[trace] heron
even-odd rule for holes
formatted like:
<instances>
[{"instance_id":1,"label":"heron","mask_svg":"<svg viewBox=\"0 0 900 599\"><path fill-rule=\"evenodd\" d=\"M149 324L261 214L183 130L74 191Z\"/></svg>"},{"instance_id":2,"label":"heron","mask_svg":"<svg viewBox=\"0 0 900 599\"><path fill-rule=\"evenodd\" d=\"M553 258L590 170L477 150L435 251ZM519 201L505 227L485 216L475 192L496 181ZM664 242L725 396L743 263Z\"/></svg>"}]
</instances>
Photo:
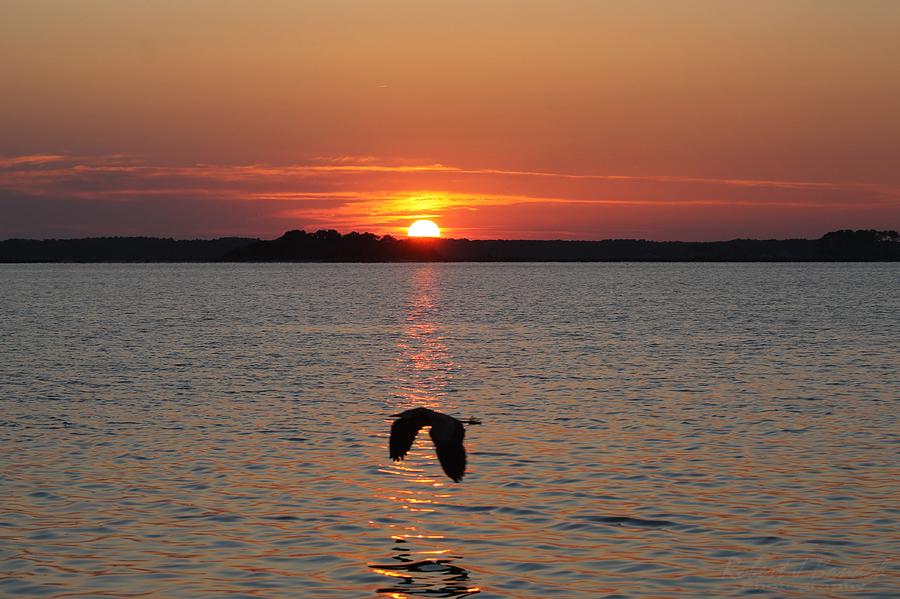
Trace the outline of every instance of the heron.
<instances>
[{"instance_id":1,"label":"heron","mask_svg":"<svg viewBox=\"0 0 900 599\"><path fill-rule=\"evenodd\" d=\"M422 427L430 426L430 436L434 444L438 458L445 473L455 482L460 482L464 475L466 466L466 453L463 443L465 432L464 424L471 425L482 424L479 420L471 418L465 423L451 416L423 407L418 407L393 415L397 419L392 423L389 447L390 457L395 461L402 461L410 450L417 434Z\"/></svg>"}]
</instances>

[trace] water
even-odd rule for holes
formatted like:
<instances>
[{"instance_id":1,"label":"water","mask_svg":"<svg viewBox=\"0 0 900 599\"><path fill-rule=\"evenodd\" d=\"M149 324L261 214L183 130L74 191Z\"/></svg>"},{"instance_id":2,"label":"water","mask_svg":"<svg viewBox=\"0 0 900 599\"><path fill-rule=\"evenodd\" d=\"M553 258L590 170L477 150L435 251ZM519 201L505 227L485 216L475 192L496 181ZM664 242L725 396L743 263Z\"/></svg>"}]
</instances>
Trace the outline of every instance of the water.
<instances>
[{"instance_id":1,"label":"water","mask_svg":"<svg viewBox=\"0 0 900 599\"><path fill-rule=\"evenodd\" d=\"M14 597L456 597L750 596L887 597L900 592L900 441L897 404L900 381L900 271L894 264L545 264L307 265L7 265L0 267L0 595ZM442 474L426 434L418 440L407 461L394 465L387 457L388 415L417 404L485 421L466 435L471 465L463 484L454 484Z\"/></svg>"}]
</instances>

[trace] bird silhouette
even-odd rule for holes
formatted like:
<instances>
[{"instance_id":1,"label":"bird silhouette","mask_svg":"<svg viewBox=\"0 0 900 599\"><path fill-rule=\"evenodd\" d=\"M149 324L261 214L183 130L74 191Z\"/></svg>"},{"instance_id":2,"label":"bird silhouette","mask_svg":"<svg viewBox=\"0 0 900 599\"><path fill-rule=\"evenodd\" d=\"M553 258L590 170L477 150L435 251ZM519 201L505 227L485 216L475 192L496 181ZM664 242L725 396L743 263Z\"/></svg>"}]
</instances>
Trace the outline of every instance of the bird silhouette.
<instances>
[{"instance_id":1,"label":"bird silhouette","mask_svg":"<svg viewBox=\"0 0 900 599\"><path fill-rule=\"evenodd\" d=\"M463 444L465 433L464 423L453 417L427 408L419 407L391 416L397 418L392 425L389 446L390 457L395 461L402 461L409 451L419 430L425 426L430 426L430 436L435 446L438 458L445 473L455 482L460 482L464 475L466 466L466 452ZM470 418L465 424L480 424L480 421Z\"/></svg>"}]
</instances>

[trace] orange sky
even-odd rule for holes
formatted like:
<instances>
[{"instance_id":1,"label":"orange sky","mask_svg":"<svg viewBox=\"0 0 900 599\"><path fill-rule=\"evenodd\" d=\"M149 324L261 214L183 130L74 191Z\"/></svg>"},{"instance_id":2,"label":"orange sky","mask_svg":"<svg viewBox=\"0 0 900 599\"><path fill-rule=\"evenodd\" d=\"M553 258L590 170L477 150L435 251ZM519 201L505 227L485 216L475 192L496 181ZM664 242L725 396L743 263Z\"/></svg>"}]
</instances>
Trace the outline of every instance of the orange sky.
<instances>
[{"instance_id":1,"label":"orange sky","mask_svg":"<svg viewBox=\"0 0 900 599\"><path fill-rule=\"evenodd\" d=\"M183 237L238 235L273 237L290 228L355 230L399 234L416 217L433 218L448 235L475 238L577 238L724 239L736 237L815 237L835 228L900 228L900 3L893 0L759 0L737 3L718 0L444 1L98 1L6 0L0 27L0 238L138 234Z\"/></svg>"}]
</instances>

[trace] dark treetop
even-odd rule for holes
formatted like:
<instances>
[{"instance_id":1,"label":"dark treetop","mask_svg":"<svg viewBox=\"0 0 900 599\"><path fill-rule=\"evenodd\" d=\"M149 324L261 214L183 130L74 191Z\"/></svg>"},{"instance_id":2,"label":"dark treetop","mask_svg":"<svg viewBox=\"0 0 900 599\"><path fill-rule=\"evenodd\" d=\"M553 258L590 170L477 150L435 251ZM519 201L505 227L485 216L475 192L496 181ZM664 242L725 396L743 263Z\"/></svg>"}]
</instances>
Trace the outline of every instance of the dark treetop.
<instances>
[{"instance_id":1,"label":"dark treetop","mask_svg":"<svg viewBox=\"0 0 900 599\"><path fill-rule=\"evenodd\" d=\"M654 241L619 239L596 241L531 240L490 240L399 238L355 232L343 235L333 230L322 230L312 233L293 230L274 240L235 238L184 241L141 237L123 237L56 240L32 240L12 239L0 242L0 262L139 262L178 261L288 262L295 261L373 262L418 261L803 261L900 261L900 236L896 231L844 230L831 232L818 239L757 240L747 239L711 242Z\"/></svg>"}]
</instances>

